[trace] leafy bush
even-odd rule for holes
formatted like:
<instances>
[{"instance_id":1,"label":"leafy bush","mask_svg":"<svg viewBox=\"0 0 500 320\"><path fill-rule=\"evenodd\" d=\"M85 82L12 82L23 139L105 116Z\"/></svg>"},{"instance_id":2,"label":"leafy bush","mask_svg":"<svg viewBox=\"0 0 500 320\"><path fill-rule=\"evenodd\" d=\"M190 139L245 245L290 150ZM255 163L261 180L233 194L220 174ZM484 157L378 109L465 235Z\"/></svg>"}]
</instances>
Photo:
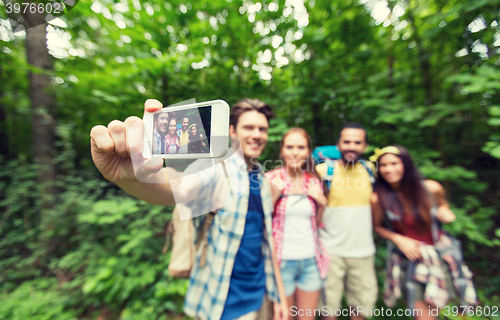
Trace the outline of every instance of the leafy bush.
<instances>
[{"instance_id":1,"label":"leafy bush","mask_svg":"<svg viewBox=\"0 0 500 320\"><path fill-rule=\"evenodd\" d=\"M68 298L63 296L57 287L57 279L53 278L40 278L38 279L24 282L17 287L13 292L0 292L0 317L1 319L22 320L30 319L35 320L76 320L78 314L77 310L65 308Z\"/></svg>"}]
</instances>

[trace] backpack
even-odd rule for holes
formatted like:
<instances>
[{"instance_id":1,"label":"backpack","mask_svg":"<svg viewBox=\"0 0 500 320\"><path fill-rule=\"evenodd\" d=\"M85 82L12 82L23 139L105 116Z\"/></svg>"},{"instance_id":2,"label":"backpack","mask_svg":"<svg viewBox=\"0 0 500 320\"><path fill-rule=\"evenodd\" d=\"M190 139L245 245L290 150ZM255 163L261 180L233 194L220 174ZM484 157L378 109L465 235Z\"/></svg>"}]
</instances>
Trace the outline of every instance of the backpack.
<instances>
[{"instance_id":1,"label":"backpack","mask_svg":"<svg viewBox=\"0 0 500 320\"><path fill-rule=\"evenodd\" d=\"M314 161L316 165L320 164L325 163L327 167L326 175L322 179L326 185L326 192L330 191L331 183L333 178L335 167L335 160L340 159L341 157L341 153L336 145L329 145L327 146L323 146L317 147L313 150L312 155ZM362 164L368 173L370 177L370 181L374 189L375 186L375 176L373 170L369 165L368 161L361 158L357 161Z\"/></svg>"},{"instance_id":2,"label":"backpack","mask_svg":"<svg viewBox=\"0 0 500 320\"><path fill-rule=\"evenodd\" d=\"M171 241L172 247L170 259L168 267L169 275L176 278L189 278L199 248L203 243L203 247L199 265L204 267L206 260L206 253L208 245L207 232L213 221L216 211L208 213L203 224L197 232L192 218L184 221L180 220L180 216L176 205L173 212L171 221L168 223L166 231L166 241L162 252L165 254L169 247Z\"/></svg>"}]
</instances>

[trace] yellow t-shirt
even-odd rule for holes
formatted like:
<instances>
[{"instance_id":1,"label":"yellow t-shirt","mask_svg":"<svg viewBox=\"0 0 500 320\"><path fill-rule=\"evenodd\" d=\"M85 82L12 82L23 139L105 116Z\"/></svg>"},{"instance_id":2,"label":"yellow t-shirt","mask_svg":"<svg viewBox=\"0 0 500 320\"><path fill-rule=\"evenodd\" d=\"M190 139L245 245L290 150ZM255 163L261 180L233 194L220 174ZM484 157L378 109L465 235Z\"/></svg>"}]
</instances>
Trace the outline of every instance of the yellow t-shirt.
<instances>
[{"instance_id":1,"label":"yellow t-shirt","mask_svg":"<svg viewBox=\"0 0 500 320\"><path fill-rule=\"evenodd\" d=\"M184 131L181 128L180 141L180 146L187 145L189 141L189 135L188 130Z\"/></svg>"},{"instance_id":2,"label":"yellow t-shirt","mask_svg":"<svg viewBox=\"0 0 500 320\"><path fill-rule=\"evenodd\" d=\"M369 174L361 163L347 166L336 160L334 172L328 196L328 205L325 209L323 216L324 228L319 230L320 235L325 248L331 256L335 256L349 258L361 258L372 256L375 252L375 248L372 233L372 221L370 200L373 190ZM326 175L327 167L326 163L316 166L316 170L323 179Z\"/></svg>"},{"instance_id":3,"label":"yellow t-shirt","mask_svg":"<svg viewBox=\"0 0 500 320\"><path fill-rule=\"evenodd\" d=\"M328 207L351 206L355 206L370 205L370 198L373 190L369 174L362 164L358 162L353 165L344 165L339 161L335 161L335 168L333 178L331 182L330 189L328 196ZM316 166L316 170L322 179L326 176L327 168L326 162ZM374 173L374 166L370 161L368 164Z\"/></svg>"}]
</instances>

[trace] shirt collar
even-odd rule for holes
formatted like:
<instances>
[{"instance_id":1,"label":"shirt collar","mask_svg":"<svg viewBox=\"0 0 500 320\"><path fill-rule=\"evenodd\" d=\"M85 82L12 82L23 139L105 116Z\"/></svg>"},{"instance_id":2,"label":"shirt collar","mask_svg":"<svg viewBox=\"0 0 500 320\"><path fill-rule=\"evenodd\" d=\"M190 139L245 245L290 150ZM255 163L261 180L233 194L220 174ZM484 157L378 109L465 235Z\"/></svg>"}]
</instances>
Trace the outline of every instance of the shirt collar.
<instances>
[{"instance_id":1,"label":"shirt collar","mask_svg":"<svg viewBox=\"0 0 500 320\"><path fill-rule=\"evenodd\" d=\"M242 171L246 171L250 172L248 169L247 163L245 161L242 154L241 150L237 150L231 157L229 157L226 161L233 163L236 167ZM264 174L264 167L259 163L261 162L254 162L254 166L253 170L258 172L262 174Z\"/></svg>"},{"instance_id":2,"label":"shirt collar","mask_svg":"<svg viewBox=\"0 0 500 320\"><path fill-rule=\"evenodd\" d=\"M161 138L161 136L154 127L154 134L156 138Z\"/></svg>"}]
</instances>

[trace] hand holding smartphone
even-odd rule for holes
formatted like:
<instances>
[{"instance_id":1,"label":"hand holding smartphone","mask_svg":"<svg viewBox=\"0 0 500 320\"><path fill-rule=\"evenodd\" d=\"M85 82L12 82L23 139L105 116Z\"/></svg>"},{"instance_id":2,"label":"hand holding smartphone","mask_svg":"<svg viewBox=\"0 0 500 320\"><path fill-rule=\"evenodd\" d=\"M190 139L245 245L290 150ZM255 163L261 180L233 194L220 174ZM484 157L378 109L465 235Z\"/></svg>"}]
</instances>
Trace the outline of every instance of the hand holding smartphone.
<instances>
[{"instance_id":1,"label":"hand holding smartphone","mask_svg":"<svg viewBox=\"0 0 500 320\"><path fill-rule=\"evenodd\" d=\"M143 158L160 157L166 159L185 159L216 158L224 156L228 152L229 112L229 105L222 99L192 104L165 108L152 113L146 113L143 119L144 129Z\"/></svg>"},{"instance_id":2,"label":"hand holding smartphone","mask_svg":"<svg viewBox=\"0 0 500 320\"><path fill-rule=\"evenodd\" d=\"M135 197L153 204L168 206L190 202L191 208L189 215L183 215L185 219L207 213L231 202L231 195L221 160L233 156L240 156L241 149L236 141L232 141L232 149L229 148L229 106L223 101L219 100L165 108L158 100L150 99L145 102L143 119L133 116L127 118L124 122L116 120L110 122L108 126L98 125L91 129L91 153L96 166L106 179L116 184L126 192ZM195 173L201 171L212 177L210 187L203 189L209 193L201 195L198 190L201 182ZM181 159L181 164L188 164L194 159L196 164L179 172L173 169L164 167L164 160L172 159L167 166L179 161L173 159ZM153 147L156 135L154 130L158 131L159 141L164 146ZM187 150L185 146L186 132L191 134L187 139ZM179 121L170 119L182 117ZM170 133L170 138L164 138ZM177 136L175 131L177 126Z\"/></svg>"}]
</instances>

